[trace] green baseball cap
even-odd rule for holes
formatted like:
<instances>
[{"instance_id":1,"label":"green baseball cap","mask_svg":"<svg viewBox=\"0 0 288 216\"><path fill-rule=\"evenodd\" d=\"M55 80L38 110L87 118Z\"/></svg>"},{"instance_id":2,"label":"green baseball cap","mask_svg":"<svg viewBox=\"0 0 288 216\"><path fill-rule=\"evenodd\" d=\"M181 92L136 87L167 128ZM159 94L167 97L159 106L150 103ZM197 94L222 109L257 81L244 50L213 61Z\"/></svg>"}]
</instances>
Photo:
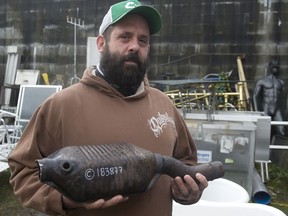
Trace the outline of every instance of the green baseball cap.
<instances>
[{"instance_id":1,"label":"green baseball cap","mask_svg":"<svg viewBox=\"0 0 288 216\"><path fill-rule=\"evenodd\" d=\"M102 23L100 26L99 31L99 35L102 35L109 26L119 21L127 15L130 14L135 14L140 15L144 17L148 23L150 29L150 33L151 35L156 33L161 30L162 22L161 16L160 14L154 7L146 5L142 5L139 1L135 0L126 0L128 1L123 1L115 4L111 6L109 10L103 19Z\"/></svg>"}]
</instances>

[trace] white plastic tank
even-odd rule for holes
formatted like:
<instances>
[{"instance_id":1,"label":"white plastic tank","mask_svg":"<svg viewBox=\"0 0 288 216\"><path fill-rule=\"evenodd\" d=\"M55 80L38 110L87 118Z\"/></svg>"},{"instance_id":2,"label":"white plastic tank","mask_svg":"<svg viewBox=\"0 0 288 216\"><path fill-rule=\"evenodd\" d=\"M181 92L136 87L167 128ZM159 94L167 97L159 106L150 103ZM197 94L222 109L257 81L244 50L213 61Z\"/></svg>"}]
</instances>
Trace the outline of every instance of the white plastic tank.
<instances>
[{"instance_id":1,"label":"white plastic tank","mask_svg":"<svg viewBox=\"0 0 288 216\"><path fill-rule=\"evenodd\" d=\"M223 178L219 178L208 182L208 187L204 190L202 195L201 200L207 201L218 202L231 202L244 203L248 203L250 199L248 193L243 187L236 183L232 181Z\"/></svg>"},{"instance_id":2,"label":"white plastic tank","mask_svg":"<svg viewBox=\"0 0 288 216\"><path fill-rule=\"evenodd\" d=\"M213 215L220 216L241 216L245 215L250 216L287 216L283 212L276 208L269 206L261 204L253 203L248 203L250 199L247 191L243 187L236 183L232 181L223 178L219 178L208 182L208 187L205 189L199 202L195 204L191 205L182 205L173 201L173 216L196 216L194 215L209 216Z\"/></svg>"}]
</instances>

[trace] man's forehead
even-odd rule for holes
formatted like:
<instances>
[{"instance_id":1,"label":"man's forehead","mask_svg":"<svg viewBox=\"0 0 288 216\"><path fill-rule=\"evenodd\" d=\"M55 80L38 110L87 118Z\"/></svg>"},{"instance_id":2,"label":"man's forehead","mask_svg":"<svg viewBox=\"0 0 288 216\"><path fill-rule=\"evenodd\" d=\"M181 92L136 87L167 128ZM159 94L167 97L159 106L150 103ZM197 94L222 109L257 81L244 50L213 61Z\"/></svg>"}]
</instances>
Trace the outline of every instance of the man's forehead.
<instances>
[{"instance_id":1,"label":"man's forehead","mask_svg":"<svg viewBox=\"0 0 288 216\"><path fill-rule=\"evenodd\" d=\"M149 26L147 22L143 17L139 15L132 14L130 15L129 15L122 20L118 22L113 25L113 30L117 30L117 32L121 32L119 31L126 32L131 32L136 31L141 34L145 35L148 37L150 37Z\"/></svg>"}]
</instances>

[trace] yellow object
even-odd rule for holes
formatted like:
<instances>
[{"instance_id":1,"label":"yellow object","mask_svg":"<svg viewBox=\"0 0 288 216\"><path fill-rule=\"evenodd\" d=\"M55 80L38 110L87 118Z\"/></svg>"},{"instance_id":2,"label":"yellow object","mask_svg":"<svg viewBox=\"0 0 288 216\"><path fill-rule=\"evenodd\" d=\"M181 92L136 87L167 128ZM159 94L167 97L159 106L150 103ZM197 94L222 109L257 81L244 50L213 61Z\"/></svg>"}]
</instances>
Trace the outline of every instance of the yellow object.
<instances>
[{"instance_id":1,"label":"yellow object","mask_svg":"<svg viewBox=\"0 0 288 216\"><path fill-rule=\"evenodd\" d=\"M50 85L49 82L48 74L46 73L42 73L42 75L44 82L46 85Z\"/></svg>"}]
</instances>

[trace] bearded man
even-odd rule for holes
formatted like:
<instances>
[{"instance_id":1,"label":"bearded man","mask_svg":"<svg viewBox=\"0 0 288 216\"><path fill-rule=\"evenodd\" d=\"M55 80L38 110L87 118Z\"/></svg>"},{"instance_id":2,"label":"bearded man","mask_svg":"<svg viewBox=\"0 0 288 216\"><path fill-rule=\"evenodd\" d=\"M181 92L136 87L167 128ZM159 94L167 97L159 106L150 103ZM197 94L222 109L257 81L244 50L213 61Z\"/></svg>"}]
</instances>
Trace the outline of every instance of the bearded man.
<instances>
[{"instance_id":1,"label":"bearded man","mask_svg":"<svg viewBox=\"0 0 288 216\"><path fill-rule=\"evenodd\" d=\"M87 203L80 203L70 199L52 187L39 181L36 160L44 158L61 148L67 146L93 145L115 143L128 142L155 153L171 156L191 166L196 165L197 155L195 144L183 119L168 97L162 92L149 86L146 77L151 35L157 33L161 27L161 17L158 11L150 6L146 6L135 0L121 2L112 5L102 22L96 42L101 56L100 64L86 69L80 82L69 87L55 94L42 104L35 113L8 161L12 172L10 182L14 188L14 192L24 206L36 209L44 213L55 215L116 216L172 216L172 200L184 204L193 204L199 200L203 191L208 185L206 178L201 173L196 174L197 182L189 175L173 178L163 174L149 190L144 193L124 196L120 194L113 197L100 199Z\"/></svg>"}]
</instances>

